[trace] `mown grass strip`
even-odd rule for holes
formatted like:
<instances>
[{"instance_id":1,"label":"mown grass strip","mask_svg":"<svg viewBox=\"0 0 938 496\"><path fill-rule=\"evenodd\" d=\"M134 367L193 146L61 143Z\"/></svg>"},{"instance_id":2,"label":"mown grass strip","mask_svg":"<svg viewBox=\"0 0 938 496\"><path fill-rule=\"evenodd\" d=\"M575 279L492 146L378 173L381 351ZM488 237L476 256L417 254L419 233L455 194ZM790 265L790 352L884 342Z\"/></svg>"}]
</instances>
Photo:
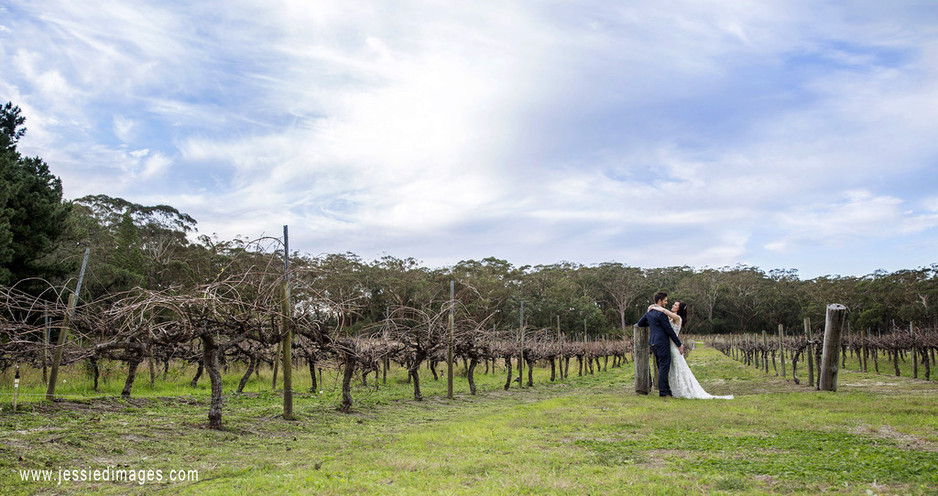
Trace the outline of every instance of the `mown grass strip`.
<instances>
[{"instance_id":1,"label":"mown grass strip","mask_svg":"<svg viewBox=\"0 0 938 496\"><path fill-rule=\"evenodd\" d=\"M820 393L778 378L743 368L709 348L698 348L690 363L706 388L715 394L737 394L735 401L662 400L653 396L634 396L629 366L554 384L535 378L535 388L503 392L504 376L479 374L484 393L474 396L459 392L454 400L445 399L445 381L426 380L425 402L409 400L410 387L395 376L377 390L359 387L360 401L351 415L340 414L323 394L299 394L295 401L298 422L280 420L279 395L268 390L226 398L226 431L205 430L205 398L189 396L178 398L97 399L51 406L34 403L32 412L0 415L0 486L5 494L153 493L180 494L310 493L319 494L638 494L731 493L752 494L879 493L928 494L938 487L934 467L938 466L938 393L930 383L902 378L880 387L881 377L845 372L839 393ZM199 469L199 482L149 484L77 483L59 485L19 481L18 468L98 467L106 465L167 471L176 468Z\"/></svg>"}]
</instances>

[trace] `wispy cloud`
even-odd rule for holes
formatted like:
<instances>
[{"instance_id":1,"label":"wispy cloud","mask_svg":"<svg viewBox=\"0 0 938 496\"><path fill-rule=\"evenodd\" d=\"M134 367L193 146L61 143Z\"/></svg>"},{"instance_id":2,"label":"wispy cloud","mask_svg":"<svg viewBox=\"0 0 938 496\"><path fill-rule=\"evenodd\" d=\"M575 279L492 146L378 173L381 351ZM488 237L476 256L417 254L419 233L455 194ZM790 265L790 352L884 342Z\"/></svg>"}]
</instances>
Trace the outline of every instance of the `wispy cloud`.
<instances>
[{"instance_id":1,"label":"wispy cloud","mask_svg":"<svg viewBox=\"0 0 938 496\"><path fill-rule=\"evenodd\" d=\"M819 5L813 2L698 4L544 4L309 2L297 0L277 3L239 2L234 4L106 2L92 10L69 2L9 4L0 31L0 91L25 109L29 130L24 149L43 156L63 178L69 197L101 192L142 202L170 203L198 218L202 232L252 236L293 224L295 245L308 251L355 251L368 258L386 252L439 264L493 255L521 263L620 261L645 266L680 264L719 266L741 262L768 267L818 267L811 251L849 238L852 250L869 249L868 261L843 259L830 272L870 272L875 264L915 266L934 261L926 248L881 252L885 237L909 247L935 245L934 196L938 97L936 12L911 2Z\"/></svg>"}]
</instances>

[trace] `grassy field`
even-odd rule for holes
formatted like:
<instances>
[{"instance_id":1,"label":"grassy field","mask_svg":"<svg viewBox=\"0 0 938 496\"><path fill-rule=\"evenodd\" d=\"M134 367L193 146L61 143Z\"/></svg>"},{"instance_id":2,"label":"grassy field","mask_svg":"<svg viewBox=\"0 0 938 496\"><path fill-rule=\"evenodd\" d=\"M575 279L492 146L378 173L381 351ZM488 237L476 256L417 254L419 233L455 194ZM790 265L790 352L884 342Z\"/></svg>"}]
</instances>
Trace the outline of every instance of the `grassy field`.
<instances>
[{"instance_id":1,"label":"grassy field","mask_svg":"<svg viewBox=\"0 0 938 496\"><path fill-rule=\"evenodd\" d=\"M634 394L631 366L579 377L575 375L564 382L549 383L547 370L537 369L534 388L501 390L506 376L478 374L479 395L470 396L464 378L457 377L455 400L445 399L446 380L433 381L428 370L421 373L425 401L416 403L401 371L395 369L384 386L356 387L354 413L338 413L338 379L325 372L323 392L297 394L295 401L296 421L281 420L281 396L271 392L269 370L249 383L246 395L227 395L240 378L236 370L225 376L225 431L207 430L207 378L195 390L187 387L194 368L173 370L150 389L148 370L142 366L132 400L118 400L123 371L116 371L96 396L83 398L85 377L80 368L66 373L68 383L58 391L71 399L50 404L29 395L22 411L12 415L7 395L0 416L0 494L148 493L185 494L417 494L590 494L819 494L938 494L938 387L932 382L842 370L838 393L820 393L744 366L707 347L697 349L688 361L710 393L737 395L732 401L663 400ZM59 471L120 470L164 479L144 482L63 481L58 485ZM49 482L22 481L20 470L51 470ZM32 370L24 379L25 391L44 391ZM296 390L308 390L309 378L304 369L295 371ZM198 471L198 480L168 481L172 470L182 470L191 480Z\"/></svg>"}]
</instances>

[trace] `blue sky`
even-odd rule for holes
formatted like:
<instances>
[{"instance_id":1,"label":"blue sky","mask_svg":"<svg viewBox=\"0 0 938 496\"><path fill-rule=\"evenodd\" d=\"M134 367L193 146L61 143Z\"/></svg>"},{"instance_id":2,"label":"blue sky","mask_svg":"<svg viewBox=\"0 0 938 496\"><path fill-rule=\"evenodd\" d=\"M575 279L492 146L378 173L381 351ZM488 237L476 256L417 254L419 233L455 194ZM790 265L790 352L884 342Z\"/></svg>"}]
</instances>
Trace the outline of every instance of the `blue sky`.
<instances>
[{"instance_id":1,"label":"blue sky","mask_svg":"<svg viewBox=\"0 0 938 496\"><path fill-rule=\"evenodd\" d=\"M827 274L862 275L938 263L938 4L931 1L809 2L423 2L286 1L164 2L100 1L92 10L75 1L2 1L0 12L0 99L21 106L29 128L20 150L43 157L63 180L66 198L102 193L145 204L170 204L198 219L200 232L223 238L277 236L288 223L293 248L311 254L353 251L367 260L386 255L416 258L433 267L492 256L523 264L620 262L639 267L753 265L764 269L795 268L804 279Z\"/></svg>"}]
</instances>

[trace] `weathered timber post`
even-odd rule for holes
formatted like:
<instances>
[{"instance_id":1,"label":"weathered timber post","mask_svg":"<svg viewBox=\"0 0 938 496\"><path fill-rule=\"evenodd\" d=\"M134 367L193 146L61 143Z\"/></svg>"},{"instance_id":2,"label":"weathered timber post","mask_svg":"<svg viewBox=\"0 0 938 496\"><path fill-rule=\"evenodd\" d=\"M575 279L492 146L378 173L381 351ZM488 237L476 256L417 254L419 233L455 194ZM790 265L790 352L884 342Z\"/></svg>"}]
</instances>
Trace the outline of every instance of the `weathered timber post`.
<instances>
[{"instance_id":1,"label":"weathered timber post","mask_svg":"<svg viewBox=\"0 0 938 496\"><path fill-rule=\"evenodd\" d=\"M279 341L277 344L276 350L273 361L274 362L273 367L272 390L275 391L276 389L277 377L279 369L280 359L282 347L282 341Z\"/></svg>"},{"instance_id":2,"label":"weathered timber post","mask_svg":"<svg viewBox=\"0 0 938 496\"><path fill-rule=\"evenodd\" d=\"M635 393L640 394L648 395L651 389L651 383L649 359L649 348L648 344L649 336L649 327L639 327L637 324L633 326L633 357L635 369Z\"/></svg>"},{"instance_id":3,"label":"weathered timber post","mask_svg":"<svg viewBox=\"0 0 938 496\"><path fill-rule=\"evenodd\" d=\"M18 364L16 368L14 380L14 385L13 408L13 413L15 413L17 409L18 397L18 393L20 378L20 367Z\"/></svg>"},{"instance_id":4,"label":"weathered timber post","mask_svg":"<svg viewBox=\"0 0 938 496\"><path fill-rule=\"evenodd\" d=\"M824 341L824 346L822 354L822 364L819 373L819 390L826 391L837 391L838 365L841 348L841 336L846 315L846 307L840 304L830 304L827 308Z\"/></svg>"},{"instance_id":5,"label":"weathered timber post","mask_svg":"<svg viewBox=\"0 0 938 496\"><path fill-rule=\"evenodd\" d=\"M292 315L289 264L289 253L288 225L283 225L284 241L284 275L282 293L281 316L282 328L284 335L282 344L283 354L283 379L284 383L283 394L283 403L284 407L283 418L287 420L293 420L292 361L292 342L293 334L290 320Z\"/></svg>"},{"instance_id":6,"label":"weathered timber post","mask_svg":"<svg viewBox=\"0 0 938 496\"><path fill-rule=\"evenodd\" d=\"M842 369L846 370L846 364L847 352L849 348L850 325L847 321L846 327L843 331L842 341L838 345L842 353L841 366ZM846 341L846 344L843 342Z\"/></svg>"},{"instance_id":7,"label":"weathered timber post","mask_svg":"<svg viewBox=\"0 0 938 496\"><path fill-rule=\"evenodd\" d=\"M746 334L747 341L747 345L750 349L746 352L750 357L750 364L761 371L762 366L760 361L761 357L758 348L758 336L753 334Z\"/></svg>"},{"instance_id":8,"label":"weathered timber post","mask_svg":"<svg viewBox=\"0 0 938 496\"><path fill-rule=\"evenodd\" d=\"M893 350L889 350L891 353L893 359L893 363L895 372L895 376L898 377L901 375L899 367L899 359L900 353L897 344L897 348Z\"/></svg>"},{"instance_id":9,"label":"weathered timber post","mask_svg":"<svg viewBox=\"0 0 938 496\"><path fill-rule=\"evenodd\" d=\"M917 347L914 330L912 321L909 324L909 330L911 339L912 353L913 374L913 378L918 378L918 364Z\"/></svg>"},{"instance_id":10,"label":"weathered timber post","mask_svg":"<svg viewBox=\"0 0 938 496\"><path fill-rule=\"evenodd\" d=\"M764 373L768 375L768 350L767 333L764 329L762 332L762 343L763 363Z\"/></svg>"},{"instance_id":11,"label":"weathered timber post","mask_svg":"<svg viewBox=\"0 0 938 496\"><path fill-rule=\"evenodd\" d=\"M781 366L781 375L784 379L786 375L785 363L784 342L784 326L781 324L778 325L779 339L779 350Z\"/></svg>"},{"instance_id":12,"label":"weathered timber post","mask_svg":"<svg viewBox=\"0 0 938 496\"><path fill-rule=\"evenodd\" d=\"M75 306L75 294L70 294L68 299L66 315L59 333L58 340L54 350L52 363L46 395L46 399L50 401L54 399L57 378L63 350L62 349L67 339L67 332L69 328L70 320L70 316Z\"/></svg>"},{"instance_id":13,"label":"weathered timber post","mask_svg":"<svg viewBox=\"0 0 938 496\"><path fill-rule=\"evenodd\" d=\"M382 361L383 362L382 383L386 385L386 379L387 373L390 367L390 358L386 355ZM387 340L387 329L389 318L389 306L386 306L385 321L382 326L383 330L384 339Z\"/></svg>"},{"instance_id":14,"label":"weathered timber post","mask_svg":"<svg viewBox=\"0 0 938 496\"><path fill-rule=\"evenodd\" d=\"M866 332L860 331L862 343L862 369L865 374L868 370L868 360L869 348L868 349L869 334L870 330L868 326Z\"/></svg>"},{"instance_id":15,"label":"weathered timber post","mask_svg":"<svg viewBox=\"0 0 938 496\"><path fill-rule=\"evenodd\" d=\"M812 342L812 335L810 319L809 317L804 317L804 328L807 339L806 355L808 367L808 375L809 373L808 383L813 386L816 384L814 370L815 355L814 346Z\"/></svg>"},{"instance_id":16,"label":"weathered timber post","mask_svg":"<svg viewBox=\"0 0 938 496\"><path fill-rule=\"evenodd\" d=\"M563 334L561 330L560 317L559 315L556 315L557 325L558 338L560 343L558 356L559 366L559 376L560 380L564 380L564 369L563 365L564 353L563 354L564 343Z\"/></svg>"},{"instance_id":17,"label":"weathered timber post","mask_svg":"<svg viewBox=\"0 0 938 496\"><path fill-rule=\"evenodd\" d=\"M523 376L524 362L524 302L522 299L520 307L520 342L518 366L518 376L519 388L524 388L524 378Z\"/></svg>"},{"instance_id":18,"label":"weathered timber post","mask_svg":"<svg viewBox=\"0 0 938 496\"><path fill-rule=\"evenodd\" d=\"M45 315L45 327L43 337L42 362L43 366L43 380L44 384L48 384L48 373L47 369L49 359L48 354L49 344L49 340L51 329L51 318L49 315Z\"/></svg>"},{"instance_id":19,"label":"weathered timber post","mask_svg":"<svg viewBox=\"0 0 938 496\"><path fill-rule=\"evenodd\" d=\"M622 332L623 350L627 349L626 341L627 337L627 333L625 329L624 328ZM627 363L628 365L627 354L628 353L623 352L622 361L624 361L626 365ZM622 366L622 364L620 361L620 366ZM633 346L634 348L634 344L633 342Z\"/></svg>"},{"instance_id":20,"label":"weathered timber post","mask_svg":"<svg viewBox=\"0 0 938 496\"><path fill-rule=\"evenodd\" d=\"M453 367L454 343L454 281L451 280L450 288L451 292L449 317L450 331L447 356L447 363L448 369L447 376L448 380L447 389L447 396L449 399L453 399L453 382L454 378Z\"/></svg>"},{"instance_id":21,"label":"weathered timber post","mask_svg":"<svg viewBox=\"0 0 938 496\"><path fill-rule=\"evenodd\" d=\"M84 254L82 265L76 287L75 293L69 295L65 317L62 328L59 333L58 340L54 354L46 395L46 399L50 401L54 399L58 372L62 356L63 348L66 342L70 321L77 303L77 298L80 292L90 252L90 248L86 248Z\"/></svg>"}]
</instances>

